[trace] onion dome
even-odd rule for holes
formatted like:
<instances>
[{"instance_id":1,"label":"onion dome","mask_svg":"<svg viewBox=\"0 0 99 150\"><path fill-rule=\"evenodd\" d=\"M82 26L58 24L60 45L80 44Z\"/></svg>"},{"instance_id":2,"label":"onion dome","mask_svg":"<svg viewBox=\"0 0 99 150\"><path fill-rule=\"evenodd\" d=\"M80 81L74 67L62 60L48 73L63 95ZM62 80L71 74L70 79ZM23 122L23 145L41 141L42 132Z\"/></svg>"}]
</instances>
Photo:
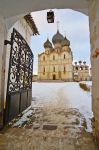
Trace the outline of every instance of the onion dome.
<instances>
[{"instance_id":1,"label":"onion dome","mask_svg":"<svg viewBox=\"0 0 99 150\"><path fill-rule=\"evenodd\" d=\"M66 37L66 35L64 39L62 42L62 47L66 46L70 46L70 42Z\"/></svg>"},{"instance_id":2,"label":"onion dome","mask_svg":"<svg viewBox=\"0 0 99 150\"><path fill-rule=\"evenodd\" d=\"M61 35L58 29L57 32L53 37L52 40L53 44L59 43L63 42L61 41L64 40L64 38L62 34Z\"/></svg>"},{"instance_id":3,"label":"onion dome","mask_svg":"<svg viewBox=\"0 0 99 150\"><path fill-rule=\"evenodd\" d=\"M52 48L52 44L49 40L48 38L47 40L44 44L44 48Z\"/></svg>"}]
</instances>

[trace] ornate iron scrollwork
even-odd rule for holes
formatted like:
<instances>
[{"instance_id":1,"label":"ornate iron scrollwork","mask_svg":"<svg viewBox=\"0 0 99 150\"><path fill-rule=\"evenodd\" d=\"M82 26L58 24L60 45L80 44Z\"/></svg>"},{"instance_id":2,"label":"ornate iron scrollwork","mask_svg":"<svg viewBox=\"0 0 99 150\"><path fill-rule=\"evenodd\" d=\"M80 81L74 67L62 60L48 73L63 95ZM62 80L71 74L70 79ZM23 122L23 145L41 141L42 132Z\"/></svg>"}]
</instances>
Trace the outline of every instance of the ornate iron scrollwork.
<instances>
[{"instance_id":1,"label":"ornate iron scrollwork","mask_svg":"<svg viewBox=\"0 0 99 150\"><path fill-rule=\"evenodd\" d=\"M32 88L32 80L33 64L33 54L30 48L27 43L18 31L17 31L14 27L13 32L11 36L11 50L10 54L9 69L8 80L8 84L7 91L8 93L17 92L21 90L33 89Z\"/></svg>"}]
</instances>

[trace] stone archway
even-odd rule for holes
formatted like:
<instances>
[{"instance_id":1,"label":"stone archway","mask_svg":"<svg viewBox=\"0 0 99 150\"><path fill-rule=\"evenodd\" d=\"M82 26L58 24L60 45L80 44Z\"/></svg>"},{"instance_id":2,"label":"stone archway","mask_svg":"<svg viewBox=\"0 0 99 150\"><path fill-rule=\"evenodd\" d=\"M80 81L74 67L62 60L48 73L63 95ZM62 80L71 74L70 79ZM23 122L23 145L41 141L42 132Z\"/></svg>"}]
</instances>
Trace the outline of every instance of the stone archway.
<instances>
[{"instance_id":1,"label":"stone archway","mask_svg":"<svg viewBox=\"0 0 99 150\"><path fill-rule=\"evenodd\" d=\"M99 52L99 1L95 0L68 0L62 0L57 3L56 4L56 0L51 1L47 0L41 0L43 1L39 3L39 1L35 0L34 1L28 0L24 0L24 6L22 0L20 0L20 2L12 0L9 1L11 2L0 1L0 104L3 110L4 93L4 89L5 71L5 60L6 50L6 46L4 46L4 40L8 39L7 38L7 31L15 21L29 12L47 9L52 8L50 9L57 8L68 8L82 12L89 16L90 37L91 47L91 52L92 72L92 82L93 80L92 93L93 103L92 103L94 115L95 117L95 125L97 133L98 135L99 131L99 107L98 109L99 103L99 66L99 56L98 58Z\"/></svg>"},{"instance_id":2,"label":"stone archway","mask_svg":"<svg viewBox=\"0 0 99 150\"><path fill-rule=\"evenodd\" d=\"M53 2L49 2L48 0L43 0L41 1L43 2L38 4L38 1L35 0L33 3L31 0L24 0L24 4L23 6L23 1L17 2L12 0L8 3L9 2L5 2L1 1L0 4L1 8L0 9L2 13L2 17L3 15L5 19L4 20L5 23L7 28L6 28L7 30L10 29L13 24L18 20L27 14L31 12L40 11L40 10L53 9L72 9L76 11L80 12L88 16L89 10L89 6L90 4L88 0L83 0L83 3L82 0L64 0L60 1L57 3L56 4L56 0L53 0ZM11 6L13 6L13 10L12 8ZM17 9L16 7L17 5Z\"/></svg>"}]
</instances>

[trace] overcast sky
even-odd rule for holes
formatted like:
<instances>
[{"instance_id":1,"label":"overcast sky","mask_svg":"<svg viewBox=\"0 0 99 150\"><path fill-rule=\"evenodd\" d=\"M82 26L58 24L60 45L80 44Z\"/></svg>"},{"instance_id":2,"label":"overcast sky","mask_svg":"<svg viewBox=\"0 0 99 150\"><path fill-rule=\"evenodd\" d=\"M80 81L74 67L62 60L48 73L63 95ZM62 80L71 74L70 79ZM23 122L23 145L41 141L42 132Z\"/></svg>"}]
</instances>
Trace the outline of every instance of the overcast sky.
<instances>
[{"instance_id":1,"label":"overcast sky","mask_svg":"<svg viewBox=\"0 0 99 150\"><path fill-rule=\"evenodd\" d=\"M46 15L49 10L34 12L32 14L33 17L40 34L41 35L33 36L31 39L31 47L34 54L34 70L33 68L34 74L37 74L38 70L38 53L40 53L44 51L44 49L43 45L47 38L47 34L49 37L50 41L52 41L52 36L56 33L57 29L57 24L56 22L59 21L59 30L64 36L66 32L66 36L70 41L71 45L70 46L73 52L73 57L74 61L76 60L80 61L79 60L85 61L84 60L89 64L90 64L90 47L89 30L89 22L88 17L83 14L82 13L67 9L62 10L60 9L55 9L54 11L55 17L55 21L54 23L50 24L47 23Z\"/></svg>"}]
</instances>

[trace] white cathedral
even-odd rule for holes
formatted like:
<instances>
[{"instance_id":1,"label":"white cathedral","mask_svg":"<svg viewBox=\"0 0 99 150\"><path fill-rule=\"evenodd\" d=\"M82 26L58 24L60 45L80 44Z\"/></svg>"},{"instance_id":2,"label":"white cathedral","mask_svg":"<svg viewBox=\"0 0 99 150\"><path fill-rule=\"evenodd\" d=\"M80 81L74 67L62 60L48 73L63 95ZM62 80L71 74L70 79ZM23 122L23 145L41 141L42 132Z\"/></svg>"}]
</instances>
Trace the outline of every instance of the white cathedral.
<instances>
[{"instance_id":1,"label":"white cathedral","mask_svg":"<svg viewBox=\"0 0 99 150\"><path fill-rule=\"evenodd\" d=\"M72 61L73 63L73 57L72 52L70 46L70 42L65 35L65 38L57 29L57 33L52 37L52 43L51 43L48 38L44 44L44 48L45 48L44 52L38 55L38 79L41 80L57 80L72 81L73 79L73 66ZM53 42L53 47L52 45Z\"/></svg>"}]
</instances>

